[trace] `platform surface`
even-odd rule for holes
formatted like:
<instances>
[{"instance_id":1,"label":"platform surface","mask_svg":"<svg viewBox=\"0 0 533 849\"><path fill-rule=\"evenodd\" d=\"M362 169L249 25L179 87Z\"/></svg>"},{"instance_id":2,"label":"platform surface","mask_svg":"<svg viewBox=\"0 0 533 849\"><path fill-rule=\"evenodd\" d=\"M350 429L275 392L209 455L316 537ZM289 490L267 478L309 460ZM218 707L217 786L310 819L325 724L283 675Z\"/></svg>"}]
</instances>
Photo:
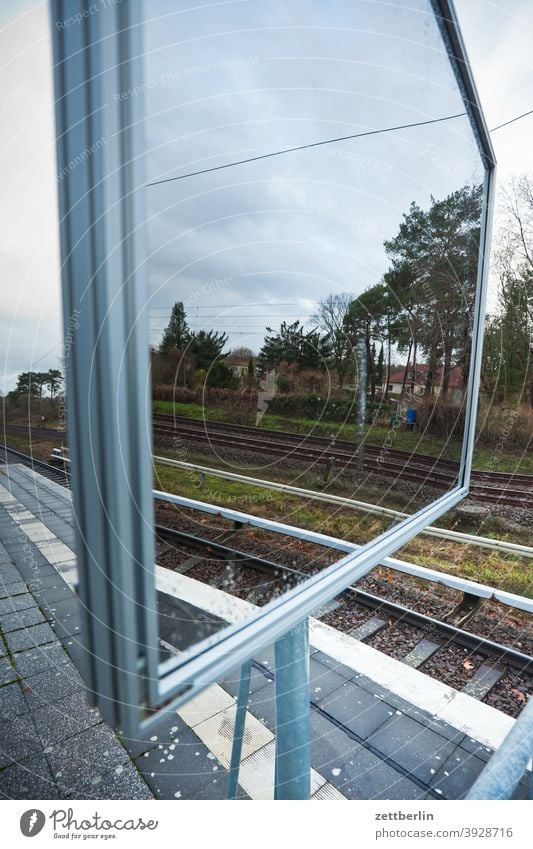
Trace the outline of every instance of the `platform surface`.
<instances>
[{"instance_id":1,"label":"platform surface","mask_svg":"<svg viewBox=\"0 0 533 849\"><path fill-rule=\"evenodd\" d=\"M75 665L83 661L82 623L79 602L73 590L77 577L71 497L65 489L18 464L0 468L0 798L57 799L105 798L130 799L225 799L239 669L177 710L167 711L156 730L145 740L123 740L104 723L97 710L89 707L86 686ZM410 701L363 673L364 663L339 663L346 653L346 640L339 635L341 651L324 652L312 645L311 672L312 793L314 799L462 799L492 754L492 748L476 737L423 709L424 697ZM241 798L273 798L275 719L273 648L269 646L254 659L240 778ZM191 597L177 596L171 581L158 596L163 645L183 648L187 631L173 629L172 618L190 610L192 622L200 614L215 629L224 624L206 605L192 605ZM529 798L525 779L519 787L515 798ZM320 644L333 645L330 629ZM400 678L406 667L395 660ZM198 599L206 589L198 585Z\"/></svg>"}]
</instances>

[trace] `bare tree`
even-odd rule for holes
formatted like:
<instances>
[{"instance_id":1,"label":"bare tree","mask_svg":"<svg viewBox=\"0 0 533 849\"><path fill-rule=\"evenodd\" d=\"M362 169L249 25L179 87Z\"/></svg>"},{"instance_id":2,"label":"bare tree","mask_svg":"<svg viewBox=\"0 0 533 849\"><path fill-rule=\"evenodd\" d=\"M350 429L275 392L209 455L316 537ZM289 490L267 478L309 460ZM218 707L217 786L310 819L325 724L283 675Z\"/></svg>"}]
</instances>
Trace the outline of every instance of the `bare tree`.
<instances>
[{"instance_id":1,"label":"bare tree","mask_svg":"<svg viewBox=\"0 0 533 849\"><path fill-rule=\"evenodd\" d=\"M343 386L349 363L349 356L351 349L346 333L346 319L353 301L353 296L349 293L343 292L341 293L331 294L321 301L317 310L310 318L310 323L316 328L328 336L332 351L332 360L338 375L339 387Z\"/></svg>"}]
</instances>

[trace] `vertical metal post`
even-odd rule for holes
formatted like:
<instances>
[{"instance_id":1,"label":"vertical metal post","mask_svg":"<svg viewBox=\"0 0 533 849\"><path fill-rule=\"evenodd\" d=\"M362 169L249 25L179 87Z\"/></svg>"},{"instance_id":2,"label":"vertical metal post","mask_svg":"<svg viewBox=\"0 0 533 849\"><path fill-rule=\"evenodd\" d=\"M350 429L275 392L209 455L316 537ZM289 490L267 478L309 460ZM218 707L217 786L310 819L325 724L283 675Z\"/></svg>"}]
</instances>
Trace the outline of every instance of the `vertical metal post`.
<instances>
[{"instance_id":1,"label":"vertical metal post","mask_svg":"<svg viewBox=\"0 0 533 849\"><path fill-rule=\"evenodd\" d=\"M251 663L250 661L242 666L236 711L231 759L229 775L228 792L228 799L235 799L237 793L240 763L241 759L247 706L249 695L251 671Z\"/></svg>"},{"instance_id":2,"label":"vertical metal post","mask_svg":"<svg viewBox=\"0 0 533 849\"><path fill-rule=\"evenodd\" d=\"M365 430L366 418L367 382L367 354L365 340L361 339L358 344L358 353L359 357L358 368L359 373L358 390L358 437L357 460L357 473L360 478L363 472Z\"/></svg>"},{"instance_id":3,"label":"vertical metal post","mask_svg":"<svg viewBox=\"0 0 533 849\"><path fill-rule=\"evenodd\" d=\"M94 14L88 14L83 0L51 0L51 24L53 48L63 307L67 359L68 441L72 464L73 502L77 533L76 550L80 580L80 598L84 614L83 637L87 650L86 679L106 720L126 733L136 732L140 706L154 701L157 695L157 627L155 598L151 442L151 415L146 304L146 266L143 248L144 192L142 98L120 96L142 84L142 3L105 4Z\"/></svg>"},{"instance_id":4,"label":"vertical metal post","mask_svg":"<svg viewBox=\"0 0 533 849\"><path fill-rule=\"evenodd\" d=\"M275 643L276 727L275 786L275 800L310 799L310 720L309 667L309 634L308 621L306 618Z\"/></svg>"}]
</instances>

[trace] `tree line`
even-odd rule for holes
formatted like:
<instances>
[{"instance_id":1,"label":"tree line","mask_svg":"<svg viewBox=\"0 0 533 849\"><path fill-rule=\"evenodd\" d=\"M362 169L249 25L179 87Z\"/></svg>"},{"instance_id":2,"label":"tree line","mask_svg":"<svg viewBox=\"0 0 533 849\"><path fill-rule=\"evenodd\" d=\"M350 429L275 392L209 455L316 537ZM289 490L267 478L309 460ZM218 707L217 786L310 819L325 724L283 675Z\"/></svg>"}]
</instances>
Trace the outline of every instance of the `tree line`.
<instances>
[{"instance_id":1,"label":"tree line","mask_svg":"<svg viewBox=\"0 0 533 849\"><path fill-rule=\"evenodd\" d=\"M29 371L20 373L17 378L17 383L15 389L10 392L7 397L9 399L17 400L26 396L32 396L39 399L46 397L45 392L48 391L48 397L53 400L59 392L63 383L63 377L62 372L58 369L50 369L45 372L35 372Z\"/></svg>"},{"instance_id":2,"label":"tree line","mask_svg":"<svg viewBox=\"0 0 533 849\"><path fill-rule=\"evenodd\" d=\"M330 294L322 301L311 320L313 327L307 333L298 321L292 324L283 323L278 333L270 329L258 357L259 369L273 368L285 362L296 363L298 367L334 371L340 388L353 376L357 366L357 350L361 342L365 347L368 390L372 398L385 379L386 392L394 355L399 354L406 359L404 385L422 362L426 365L424 395L432 395L438 371L442 382L441 391L443 397L447 397L452 370L459 366L466 382L469 367L470 343L476 286L482 198L482 186L466 186L440 201L433 198L427 211L413 201L395 237L383 243L391 265L380 281L368 287L357 297L348 293Z\"/></svg>"}]
</instances>

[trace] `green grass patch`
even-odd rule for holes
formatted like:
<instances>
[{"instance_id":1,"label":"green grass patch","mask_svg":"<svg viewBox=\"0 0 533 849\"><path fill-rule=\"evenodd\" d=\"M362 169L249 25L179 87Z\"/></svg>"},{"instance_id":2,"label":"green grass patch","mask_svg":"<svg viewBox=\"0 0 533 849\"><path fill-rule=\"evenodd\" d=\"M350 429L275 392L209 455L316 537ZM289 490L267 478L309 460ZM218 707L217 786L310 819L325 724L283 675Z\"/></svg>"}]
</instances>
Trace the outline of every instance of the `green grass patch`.
<instances>
[{"instance_id":1,"label":"green grass patch","mask_svg":"<svg viewBox=\"0 0 533 849\"><path fill-rule=\"evenodd\" d=\"M298 419L276 415L266 414L261 419L259 427L276 431L288 431L301 434L311 434L322 437L340 439L356 442L358 431L357 424L328 422L302 418ZM533 474L533 453L524 451L508 449L504 452L484 447L476 447L474 451L473 468L480 471L507 472L525 474ZM460 460L462 445L460 440L448 440L446 444L436 437L407 431L395 430L392 437L392 449L409 451L456 460ZM163 401L153 401L153 408L156 412L196 419L229 423L235 422L234 412L230 409L215 407L205 407L200 404ZM383 426L366 427L368 444L381 447L390 434L390 428Z\"/></svg>"}]
</instances>

